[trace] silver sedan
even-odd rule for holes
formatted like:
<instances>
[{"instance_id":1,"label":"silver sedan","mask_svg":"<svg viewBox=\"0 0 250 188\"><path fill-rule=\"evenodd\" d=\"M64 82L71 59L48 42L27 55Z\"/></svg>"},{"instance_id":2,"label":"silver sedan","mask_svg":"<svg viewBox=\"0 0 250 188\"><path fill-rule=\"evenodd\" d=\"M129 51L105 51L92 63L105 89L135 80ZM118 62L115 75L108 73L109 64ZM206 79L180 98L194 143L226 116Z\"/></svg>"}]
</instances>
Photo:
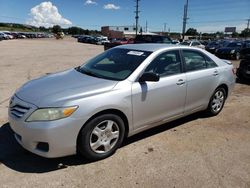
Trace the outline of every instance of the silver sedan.
<instances>
[{"instance_id":1,"label":"silver sedan","mask_svg":"<svg viewBox=\"0 0 250 188\"><path fill-rule=\"evenodd\" d=\"M188 115L198 111L203 111L212 116L219 114L223 107L226 99L232 90L235 82L234 68L229 61L219 59L213 55L201 49L181 46L158 44L121 45L97 56L80 66L72 69L42 77L24 84L11 98L9 106L9 121L17 141L26 149L41 156L50 158L71 155L78 152L88 159L97 160L110 156L117 150L125 138L150 128Z\"/></svg>"}]
</instances>

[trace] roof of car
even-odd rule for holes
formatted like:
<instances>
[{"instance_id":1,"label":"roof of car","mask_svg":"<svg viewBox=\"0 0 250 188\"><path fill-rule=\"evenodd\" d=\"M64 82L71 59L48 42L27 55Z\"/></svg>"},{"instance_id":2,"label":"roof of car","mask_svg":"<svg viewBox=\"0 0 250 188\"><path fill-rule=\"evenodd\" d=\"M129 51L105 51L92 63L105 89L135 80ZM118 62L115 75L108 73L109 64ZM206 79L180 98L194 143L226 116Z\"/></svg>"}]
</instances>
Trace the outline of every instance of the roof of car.
<instances>
[{"instance_id":1,"label":"roof of car","mask_svg":"<svg viewBox=\"0 0 250 188\"><path fill-rule=\"evenodd\" d=\"M177 45L171 44L160 44L149 43L145 44L135 44L121 45L116 48L121 48L134 50L149 51L153 52L164 48L178 47Z\"/></svg>"}]
</instances>

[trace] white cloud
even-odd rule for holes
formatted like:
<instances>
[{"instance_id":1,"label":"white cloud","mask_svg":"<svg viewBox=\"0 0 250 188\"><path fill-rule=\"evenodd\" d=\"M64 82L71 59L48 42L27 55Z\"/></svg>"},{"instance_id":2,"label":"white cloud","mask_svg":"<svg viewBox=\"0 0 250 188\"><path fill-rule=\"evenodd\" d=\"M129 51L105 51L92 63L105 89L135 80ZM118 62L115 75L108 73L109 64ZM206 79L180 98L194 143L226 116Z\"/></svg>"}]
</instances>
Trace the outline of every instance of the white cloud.
<instances>
[{"instance_id":1,"label":"white cloud","mask_svg":"<svg viewBox=\"0 0 250 188\"><path fill-rule=\"evenodd\" d=\"M117 6L113 4L106 4L106 6L105 4L103 8L106 9L116 10L120 9L120 6Z\"/></svg>"},{"instance_id":2,"label":"white cloud","mask_svg":"<svg viewBox=\"0 0 250 188\"><path fill-rule=\"evenodd\" d=\"M96 5L97 3L95 1L91 0L86 0L84 4L87 5Z\"/></svg>"},{"instance_id":3,"label":"white cloud","mask_svg":"<svg viewBox=\"0 0 250 188\"><path fill-rule=\"evenodd\" d=\"M66 25L70 25L73 23L67 19L63 18L61 14L59 12L56 6L55 6L49 1L47 2L43 2L40 4L32 8L31 7L30 14L28 14L32 17L25 23L36 26L41 26L50 27L54 25L59 25L63 26Z\"/></svg>"}]
</instances>

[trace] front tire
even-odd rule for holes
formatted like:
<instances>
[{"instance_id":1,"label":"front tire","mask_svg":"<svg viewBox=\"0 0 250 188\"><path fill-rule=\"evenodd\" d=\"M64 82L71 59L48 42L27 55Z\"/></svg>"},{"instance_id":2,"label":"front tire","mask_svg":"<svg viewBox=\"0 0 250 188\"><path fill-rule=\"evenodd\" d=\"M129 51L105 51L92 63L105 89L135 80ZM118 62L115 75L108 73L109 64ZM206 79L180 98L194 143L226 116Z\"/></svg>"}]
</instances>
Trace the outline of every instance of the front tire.
<instances>
[{"instance_id":1,"label":"front tire","mask_svg":"<svg viewBox=\"0 0 250 188\"><path fill-rule=\"evenodd\" d=\"M114 114L105 114L97 117L88 122L85 126L81 131L79 137L77 145L78 150L82 156L83 156L88 159L93 161L103 159L112 155L120 146L124 138L125 132L125 128L123 120L118 116Z\"/></svg>"},{"instance_id":2,"label":"front tire","mask_svg":"<svg viewBox=\"0 0 250 188\"><path fill-rule=\"evenodd\" d=\"M226 92L224 88L220 87L221 88L217 88L213 94L211 98L208 106L206 111L209 116L214 116L218 115L221 111L223 109L226 98Z\"/></svg>"}]
</instances>

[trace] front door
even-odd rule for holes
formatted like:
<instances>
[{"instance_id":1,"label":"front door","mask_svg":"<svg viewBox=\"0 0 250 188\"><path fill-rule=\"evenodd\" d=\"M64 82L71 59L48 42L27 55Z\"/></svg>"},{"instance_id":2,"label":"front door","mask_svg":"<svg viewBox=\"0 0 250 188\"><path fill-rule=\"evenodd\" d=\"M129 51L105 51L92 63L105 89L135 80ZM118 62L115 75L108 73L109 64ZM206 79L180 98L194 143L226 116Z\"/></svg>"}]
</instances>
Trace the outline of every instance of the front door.
<instances>
[{"instance_id":1,"label":"front door","mask_svg":"<svg viewBox=\"0 0 250 188\"><path fill-rule=\"evenodd\" d=\"M154 123L160 122L176 116L180 115L184 113L184 109L186 93L186 76L183 72L179 52L178 50L174 50L162 53L152 61L146 69L145 72L154 72L160 75L160 80L157 82L149 82L141 83L137 82L133 83L132 88L133 119L134 127L136 129L141 129Z\"/></svg>"}]
</instances>

